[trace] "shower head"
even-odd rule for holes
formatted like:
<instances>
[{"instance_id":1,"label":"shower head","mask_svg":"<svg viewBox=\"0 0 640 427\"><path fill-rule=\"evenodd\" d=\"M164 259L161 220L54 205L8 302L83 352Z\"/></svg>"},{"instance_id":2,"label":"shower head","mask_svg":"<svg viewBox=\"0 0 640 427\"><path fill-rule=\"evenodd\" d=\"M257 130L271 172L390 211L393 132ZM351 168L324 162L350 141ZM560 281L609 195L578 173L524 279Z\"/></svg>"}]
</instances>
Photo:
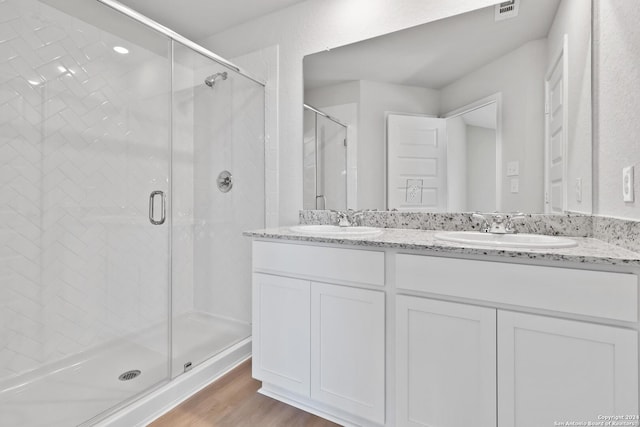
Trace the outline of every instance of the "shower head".
<instances>
[{"instance_id":1,"label":"shower head","mask_svg":"<svg viewBox=\"0 0 640 427\"><path fill-rule=\"evenodd\" d=\"M217 79L220 78L223 80L227 80L227 72L220 72L212 75L208 77L204 80L204 82L207 86L212 87L214 86Z\"/></svg>"}]
</instances>

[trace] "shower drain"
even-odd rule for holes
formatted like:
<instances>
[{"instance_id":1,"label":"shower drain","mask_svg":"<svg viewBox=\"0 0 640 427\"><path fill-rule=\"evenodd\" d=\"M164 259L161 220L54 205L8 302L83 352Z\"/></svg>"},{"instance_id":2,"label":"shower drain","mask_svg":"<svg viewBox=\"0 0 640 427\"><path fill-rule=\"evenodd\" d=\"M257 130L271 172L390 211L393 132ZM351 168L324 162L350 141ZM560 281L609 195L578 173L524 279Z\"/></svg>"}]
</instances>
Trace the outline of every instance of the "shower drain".
<instances>
[{"instance_id":1,"label":"shower drain","mask_svg":"<svg viewBox=\"0 0 640 427\"><path fill-rule=\"evenodd\" d=\"M137 377L141 374L141 370L131 370L121 374L118 378L119 380L123 381L127 381L133 379Z\"/></svg>"}]
</instances>

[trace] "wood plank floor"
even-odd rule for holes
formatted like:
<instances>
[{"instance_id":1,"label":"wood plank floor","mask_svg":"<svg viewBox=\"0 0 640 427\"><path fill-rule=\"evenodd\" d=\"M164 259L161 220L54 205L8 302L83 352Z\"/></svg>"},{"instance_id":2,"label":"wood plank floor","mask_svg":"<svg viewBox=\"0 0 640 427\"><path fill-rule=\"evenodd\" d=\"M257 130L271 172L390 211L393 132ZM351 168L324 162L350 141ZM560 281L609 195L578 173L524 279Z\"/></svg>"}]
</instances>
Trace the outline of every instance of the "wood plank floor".
<instances>
[{"instance_id":1,"label":"wood plank floor","mask_svg":"<svg viewBox=\"0 0 640 427\"><path fill-rule=\"evenodd\" d=\"M261 383L251 378L251 360L248 360L221 378L187 400L151 424L150 427L180 427L187 426L202 427L206 426L227 427L290 427L315 427L338 426L331 422L257 393Z\"/></svg>"}]
</instances>

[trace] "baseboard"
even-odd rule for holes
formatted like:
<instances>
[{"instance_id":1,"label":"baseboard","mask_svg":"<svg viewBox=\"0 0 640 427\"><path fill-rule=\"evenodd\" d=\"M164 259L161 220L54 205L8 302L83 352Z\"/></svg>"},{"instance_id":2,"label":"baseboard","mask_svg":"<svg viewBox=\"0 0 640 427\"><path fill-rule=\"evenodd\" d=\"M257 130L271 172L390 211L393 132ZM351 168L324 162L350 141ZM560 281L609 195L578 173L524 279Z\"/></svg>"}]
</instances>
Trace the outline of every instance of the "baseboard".
<instances>
[{"instance_id":1,"label":"baseboard","mask_svg":"<svg viewBox=\"0 0 640 427\"><path fill-rule=\"evenodd\" d=\"M257 391L261 394L312 414L346 427L362 427L366 426L376 427L379 425L368 421L342 412L342 411L332 408L322 409L323 405L306 398L291 393L271 385L263 383L263 386Z\"/></svg>"}]
</instances>

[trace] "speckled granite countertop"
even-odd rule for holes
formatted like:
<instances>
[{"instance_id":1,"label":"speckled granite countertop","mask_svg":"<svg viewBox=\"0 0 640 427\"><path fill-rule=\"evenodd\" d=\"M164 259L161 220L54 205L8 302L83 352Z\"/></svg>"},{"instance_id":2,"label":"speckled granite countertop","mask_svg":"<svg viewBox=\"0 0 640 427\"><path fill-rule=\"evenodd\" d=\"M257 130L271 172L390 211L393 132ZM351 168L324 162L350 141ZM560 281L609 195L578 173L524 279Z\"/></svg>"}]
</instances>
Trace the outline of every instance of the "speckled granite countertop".
<instances>
[{"instance_id":1,"label":"speckled granite countertop","mask_svg":"<svg viewBox=\"0 0 640 427\"><path fill-rule=\"evenodd\" d=\"M582 237L569 237L577 242L578 246L572 248L552 249L529 249L467 245L442 241L433 236L440 231L427 230L384 228L382 234L370 237L352 236L316 236L292 231L289 227L276 228L244 232L245 236L256 238L301 241L373 247L426 250L430 253L458 255L479 255L505 257L519 259L572 262L603 265L615 265L640 266L640 254L605 242L594 238Z\"/></svg>"}]
</instances>

